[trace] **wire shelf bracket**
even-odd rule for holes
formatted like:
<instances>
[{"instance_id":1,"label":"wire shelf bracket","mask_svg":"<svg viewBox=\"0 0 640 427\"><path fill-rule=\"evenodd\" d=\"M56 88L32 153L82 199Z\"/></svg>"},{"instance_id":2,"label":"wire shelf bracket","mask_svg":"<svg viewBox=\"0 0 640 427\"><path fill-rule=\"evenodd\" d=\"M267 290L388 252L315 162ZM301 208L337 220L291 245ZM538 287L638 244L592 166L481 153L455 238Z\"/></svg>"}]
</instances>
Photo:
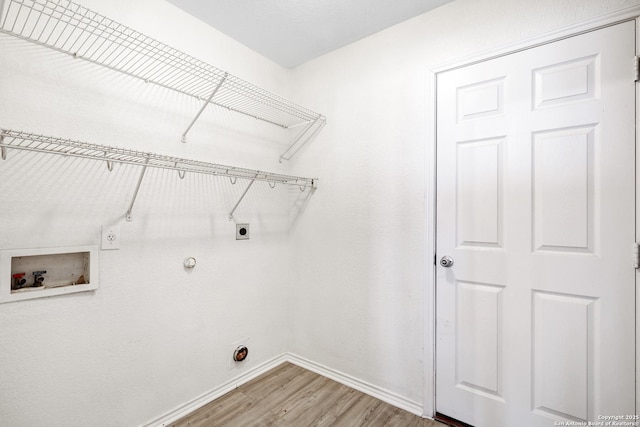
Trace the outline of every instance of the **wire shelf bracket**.
<instances>
[{"instance_id":1,"label":"wire shelf bracket","mask_svg":"<svg viewBox=\"0 0 640 427\"><path fill-rule=\"evenodd\" d=\"M294 138L291 144L283 153L279 158L279 162L281 163L285 160L289 160L308 142L315 138L315 137L322 129L326 123L324 116L320 116L311 122L307 123L297 137Z\"/></svg>"},{"instance_id":2,"label":"wire shelf bracket","mask_svg":"<svg viewBox=\"0 0 640 427\"><path fill-rule=\"evenodd\" d=\"M240 204L254 183L256 179L252 179L242 194L240 198L234 206L229 215L229 219L231 222L234 218L233 215Z\"/></svg>"},{"instance_id":3,"label":"wire shelf bracket","mask_svg":"<svg viewBox=\"0 0 640 427\"><path fill-rule=\"evenodd\" d=\"M132 221L132 210L139 191L141 184L146 172L148 164L148 159L147 159L141 171L131 202L127 211L125 215L126 220L130 222Z\"/></svg>"},{"instance_id":4,"label":"wire shelf bracket","mask_svg":"<svg viewBox=\"0 0 640 427\"><path fill-rule=\"evenodd\" d=\"M210 175L229 178L232 184L240 180L250 181L248 185L230 213L230 219L233 219L233 214L244 198L251 187L256 181L268 183L272 188L277 184L297 186L303 189L317 189L318 179L312 178L288 175L224 165L163 155L149 152L142 152L128 149L90 143L6 129L0 129L0 150L3 160L7 158L8 151L12 149L71 157L88 159L102 162L106 161L110 172L115 163L140 166L141 170L129 207L125 215L126 221L131 221L133 208L148 168L153 168L177 171L178 175L182 180L187 172L197 174Z\"/></svg>"},{"instance_id":5,"label":"wire shelf bracket","mask_svg":"<svg viewBox=\"0 0 640 427\"><path fill-rule=\"evenodd\" d=\"M210 95L205 102L183 134L181 140L184 143L186 143L186 138L187 134L193 126L200 116L206 107L210 103L212 99L218 91L226 79L228 75L226 72L224 76L214 88Z\"/></svg>"},{"instance_id":6,"label":"wire shelf bracket","mask_svg":"<svg viewBox=\"0 0 640 427\"><path fill-rule=\"evenodd\" d=\"M298 149L317 134L327 120L324 116L250 83L196 58L69 0L0 0L0 33L5 33L50 48L127 75L200 100L206 100L205 106L211 104L286 129L306 126L301 135L294 139L291 147L279 158L288 161ZM182 141L186 140L186 135L203 111L203 106L182 136Z\"/></svg>"}]
</instances>

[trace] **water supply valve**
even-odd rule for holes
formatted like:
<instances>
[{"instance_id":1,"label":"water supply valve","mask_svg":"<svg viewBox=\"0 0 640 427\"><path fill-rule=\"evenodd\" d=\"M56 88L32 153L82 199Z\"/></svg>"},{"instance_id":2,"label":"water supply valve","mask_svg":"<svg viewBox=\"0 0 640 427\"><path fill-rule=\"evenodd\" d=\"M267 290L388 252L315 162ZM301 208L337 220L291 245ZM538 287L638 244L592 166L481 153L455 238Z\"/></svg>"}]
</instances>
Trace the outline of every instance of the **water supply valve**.
<instances>
[{"instance_id":1,"label":"water supply valve","mask_svg":"<svg viewBox=\"0 0 640 427\"><path fill-rule=\"evenodd\" d=\"M27 274L24 272L20 273L12 274L13 282L11 290L16 290L20 289L25 286L27 280L23 277Z\"/></svg>"},{"instance_id":2,"label":"water supply valve","mask_svg":"<svg viewBox=\"0 0 640 427\"><path fill-rule=\"evenodd\" d=\"M44 279L43 275L47 273L47 271L46 270L43 270L39 271L35 271L31 273L34 277L34 282L32 286L33 287L37 287L44 286Z\"/></svg>"}]
</instances>

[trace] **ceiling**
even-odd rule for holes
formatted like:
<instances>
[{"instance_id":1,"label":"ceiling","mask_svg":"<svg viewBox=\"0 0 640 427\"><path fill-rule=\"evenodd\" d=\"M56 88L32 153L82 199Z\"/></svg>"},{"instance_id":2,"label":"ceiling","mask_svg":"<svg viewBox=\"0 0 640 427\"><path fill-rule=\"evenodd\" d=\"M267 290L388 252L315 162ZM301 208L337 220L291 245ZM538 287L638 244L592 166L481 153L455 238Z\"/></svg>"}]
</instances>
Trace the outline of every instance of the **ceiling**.
<instances>
[{"instance_id":1,"label":"ceiling","mask_svg":"<svg viewBox=\"0 0 640 427\"><path fill-rule=\"evenodd\" d=\"M430 10L452 0L251 0L167 0L170 2L241 43L287 68L293 68L312 59Z\"/></svg>"}]
</instances>

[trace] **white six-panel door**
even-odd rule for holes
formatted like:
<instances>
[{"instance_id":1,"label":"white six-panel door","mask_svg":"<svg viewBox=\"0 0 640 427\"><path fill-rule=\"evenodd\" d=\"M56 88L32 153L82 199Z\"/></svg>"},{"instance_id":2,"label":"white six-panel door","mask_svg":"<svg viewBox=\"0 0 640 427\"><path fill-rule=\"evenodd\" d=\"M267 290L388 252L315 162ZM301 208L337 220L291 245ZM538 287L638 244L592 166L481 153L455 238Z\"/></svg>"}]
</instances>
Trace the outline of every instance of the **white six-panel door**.
<instances>
[{"instance_id":1,"label":"white six-panel door","mask_svg":"<svg viewBox=\"0 0 640 427\"><path fill-rule=\"evenodd\" d=\"M437 75L437 260L449 255L455 263L450 267L437 266L436 411L478 427L553 426L555 421L598 420L598 416L635 415L635 272L631 256L635 233L635 87L633 74L635 23L631 21Z\"/></svg>"}]
</instances>

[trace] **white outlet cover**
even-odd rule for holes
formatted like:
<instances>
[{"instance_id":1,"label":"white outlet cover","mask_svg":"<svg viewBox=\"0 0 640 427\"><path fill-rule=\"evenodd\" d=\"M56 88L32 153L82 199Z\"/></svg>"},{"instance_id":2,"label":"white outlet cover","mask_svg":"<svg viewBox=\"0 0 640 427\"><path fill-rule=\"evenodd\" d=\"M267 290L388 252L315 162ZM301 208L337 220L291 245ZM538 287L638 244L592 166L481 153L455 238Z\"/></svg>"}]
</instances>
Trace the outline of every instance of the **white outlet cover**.
<instances>
[{"instance_id":1,"label":"white outlet cover","mask_svg":"<svg viewBox=\"0 0 640 427\"><path fill-rule=\"evenodd\" d=\"M120 248L120 242L121 238L120 229L120 225L112 225L108 226L102 226L101 249L104 250L116 250Z\"/></svg>"}]
</instances>

